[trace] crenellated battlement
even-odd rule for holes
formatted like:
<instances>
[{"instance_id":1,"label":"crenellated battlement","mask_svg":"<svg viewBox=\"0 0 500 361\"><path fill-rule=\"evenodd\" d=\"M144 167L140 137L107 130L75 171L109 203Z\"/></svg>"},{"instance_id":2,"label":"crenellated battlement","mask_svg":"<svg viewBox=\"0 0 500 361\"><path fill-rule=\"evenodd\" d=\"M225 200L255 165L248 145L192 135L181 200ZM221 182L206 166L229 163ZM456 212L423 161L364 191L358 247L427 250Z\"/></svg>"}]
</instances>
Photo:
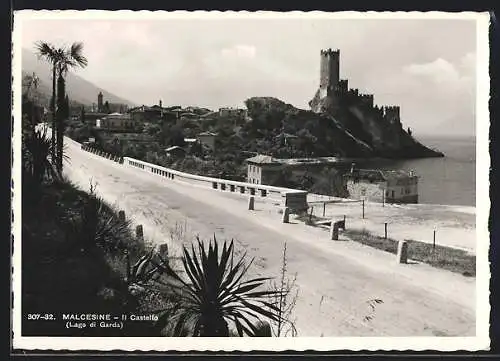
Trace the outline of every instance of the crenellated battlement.
<instances>
[{"instance_id":1,"label":"crenellated battlement","mask_svg":"<svg viewBox=\"0 0 500 361\"><path fill-rule=\"evenodd\" d=\"M391 105L389 106L384 106L383 108L385 112L385 113L398 114L400 113L400 107L398 106Z\"/></svg>"},{"instance_id":2,"label":"crenellated battlement","mask_svg":"<svg viewBox=\"0 0 500 361\"><path fill-rule=\"evenodd\" d=\"M343 79L341 80L340 80L337 87L337 91L342 94L344 94L348 92L348 80L344 79Z\"/></svg>"},{"instance_id":3,"label":"crenellated battlement","mask_svg":"<svg viewBox=\"0 0 500 361\"><path fill-rule=\"evenodd\" d=\"M373 103L374 99L373 94L362 94L358 96L362 104L367 105L370 107L373 107Z\"/></svg>"},{"instance_id":4,"label":"crenellated battlement","mask_svg":"<svg viewBox=\"0 0 500 361\"><path fill-rule=\"evenodd\" d=\"M338 49L332 50L332 48L328 48L330 49L322 49L320 53L321 53L322 56L339 56L340 54L340 50Z\"/></svg>"},{"instance_id":5,"label":"crenellated battlement","mask_svg":"<svg viewBox=\"0 0 500 361\"><path fill-rule=\"evenodd\" d=\"M383 117L390 122L393 122L400 123L400 108L401 107L392 105L390 106L386 106L382 107L383 109Z\"/></svg>"}]
</instances>

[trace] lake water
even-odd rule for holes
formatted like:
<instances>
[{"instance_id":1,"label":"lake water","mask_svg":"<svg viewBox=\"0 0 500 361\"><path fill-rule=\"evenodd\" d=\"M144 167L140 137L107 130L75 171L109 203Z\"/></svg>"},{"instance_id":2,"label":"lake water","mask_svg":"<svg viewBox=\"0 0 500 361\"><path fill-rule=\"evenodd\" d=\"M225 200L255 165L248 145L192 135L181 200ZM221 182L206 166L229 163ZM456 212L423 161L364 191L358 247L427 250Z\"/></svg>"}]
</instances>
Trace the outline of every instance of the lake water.
<instances>
[{"instance_id":1,"label":"lake water","mask_svg":"<svg viewBox=\"0 0 500 361\"><path fill-rule=\"evenodd\" d=\"M419 176L419 203L476 206L476 149L475 137L449 138L428 137L417 139L422 143L431 148L437 149L445 154L445 158L432 158L398 161L376 161L370 162L369 166L374 168L412 170Z\"/></svg>"}]
</instances>

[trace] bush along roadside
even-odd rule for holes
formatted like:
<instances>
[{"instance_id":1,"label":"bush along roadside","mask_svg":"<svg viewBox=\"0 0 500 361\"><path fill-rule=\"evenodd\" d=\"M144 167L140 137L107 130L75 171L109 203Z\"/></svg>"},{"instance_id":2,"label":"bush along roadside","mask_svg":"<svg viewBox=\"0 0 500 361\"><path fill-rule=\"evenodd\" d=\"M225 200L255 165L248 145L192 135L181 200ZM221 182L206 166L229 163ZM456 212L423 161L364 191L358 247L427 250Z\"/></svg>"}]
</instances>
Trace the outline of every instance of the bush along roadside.
<instances>
[{"instance_id":1,"label":"bush along roadside","mask_svg":"<svg viewBox=\"0 0 500 361\"><path fill-rule=\"evenodd\" d=\"M74 315L91 314L108 314L117 315L147 312L147 306L153 306L154 302L163 305L164 301L158 298L145 302L130 291L127 282L127 261L135 263L149 250L147 245L137 241L128 227L129 223L119 220L118 212L92 193L83 192L66 180L62 179L45 185L41 190L40 203L23 204L22 267L23 297L23 315L50 314L55 318L55 322L23 319L23 335L28 336L44 335L51 336L78 335L82 336L99 335L121 336L136 335L147 335L151 332L151 326L147 323L135 323L121 329L113 327L103 327L89 328L89 322L82 322L74 319ZM73 314L73 328L66 328L66 320Z\"/></svg>"}]
</instances>

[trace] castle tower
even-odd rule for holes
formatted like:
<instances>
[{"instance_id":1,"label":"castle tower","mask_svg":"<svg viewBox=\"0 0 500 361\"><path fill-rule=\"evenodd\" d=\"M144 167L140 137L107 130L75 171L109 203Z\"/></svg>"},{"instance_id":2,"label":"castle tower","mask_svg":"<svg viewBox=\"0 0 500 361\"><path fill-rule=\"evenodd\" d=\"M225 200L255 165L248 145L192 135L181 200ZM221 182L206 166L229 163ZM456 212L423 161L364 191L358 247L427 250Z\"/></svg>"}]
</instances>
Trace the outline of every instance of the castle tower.
<instances>
[{"instance_id":1,"label":"castle tower","mask_svg":"<svg viewBox=\"0 0 500 361\"><path fill-rule=\"evenodd\" d=\"M103 96L102 92L99 92L98 97L98 104L97 109L98 107L98 112L102 112L103 110Z\"/></svg>"},{"instance_id":2,"label":"castle tower","mask_svg":"<svg viewBox=\"0 0 500 361\"><path fill-rule=\"evenodd\" d=\"M387 121L392 124L397 124L401 125L400 114L400 107L398 106L387 106L383 109L385 110L384 116Z\"/></svg>"},{"instance_id":3,"label":"castle tower","mask_svg":"<svg viewBox=\"0 0 500 361\"><path fill-rule=\"evenodd\" d=\"M339 50L332 50L331 48L326 50L321 50L320 61L320 97L323 97L333 95L338 85L339 81L339 62L340 54Z\"/></svg>"}]
</instances>

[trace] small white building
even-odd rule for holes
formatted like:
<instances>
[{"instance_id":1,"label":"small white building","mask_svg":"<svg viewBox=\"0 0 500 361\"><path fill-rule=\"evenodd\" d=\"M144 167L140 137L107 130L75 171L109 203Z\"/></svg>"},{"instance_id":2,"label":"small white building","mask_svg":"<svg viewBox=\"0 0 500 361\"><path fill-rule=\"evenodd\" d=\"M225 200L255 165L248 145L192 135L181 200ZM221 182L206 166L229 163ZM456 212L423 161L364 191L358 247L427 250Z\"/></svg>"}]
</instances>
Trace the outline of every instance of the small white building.
<instances>
[{"instance_id":1,"label":"small white building","mask_svg":"<svg viewBox=\"0 0 500 361\"><path fill-rule=\"evenodd\" d=\"M110 130L116 130L120 131L129 130L135 130L139 126L138 122L131 117L130 114L123 114L115 112L107 115L103 117L96 119L96 128Z\"/></svg>"},{"instance_id":2,"label":"small white building","mask_svg":"<svg viewBox=\"0 0 500 361\"><path fill-rule=\"evenodd\" d=\"M250 183L255 184L274 185L276 179L284 168L284 164L280 162L272 157L267 155L257 155L253 157L246 159L247 165L247 182Z\"/></svg>"},{"instance_id":3,"label":"small white building","mask_svg":"<svg viewBox=\"0 0 500 361\"><path fill-rule=\"evenodd\" d=\"M378 170L352 169L350 173L345 176L347 189L350 198L376 202L399 203L418 203L418 177L412 172L408 172L396 170Z\"/></svg>"}]
</instances>

